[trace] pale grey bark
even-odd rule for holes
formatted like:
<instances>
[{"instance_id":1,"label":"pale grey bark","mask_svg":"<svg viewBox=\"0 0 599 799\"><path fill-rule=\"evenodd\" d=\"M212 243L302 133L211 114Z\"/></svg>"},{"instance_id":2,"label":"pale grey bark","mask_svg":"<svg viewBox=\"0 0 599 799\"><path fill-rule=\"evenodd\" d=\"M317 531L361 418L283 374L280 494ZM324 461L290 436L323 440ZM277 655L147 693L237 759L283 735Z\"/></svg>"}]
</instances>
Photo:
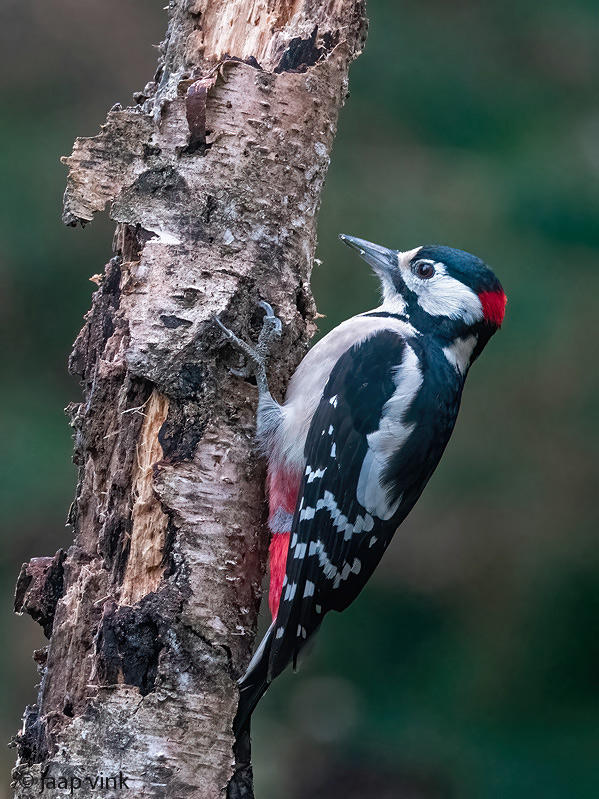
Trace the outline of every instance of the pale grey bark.
<instances>
[{"instance_id":1,"label":"pale grey bark","mask_svg":"<svg viewBox=\"0 0 599 799\"><path fill-rule=\"evenodd\" d=\"M18 776L48 777L125 774L135 797L216 797L224 795L234 773L232 724L237 702L236 679L243 673L253 646L268 537L264 527L263 468L254 446L255 388L227 373L236 360L213 321L215 315L246 338L255 336L260 322L257 300L267 299L285 323L272 363L273 391L280 394L307 345L315 313L309 282L316 239L316 216L340 108L346 95L348 65L361 49L365 32L364 3L336 0L326 3L272 0L173 0L158 73L130 109L113 108L99 136L77 140L71 157L65 203L66 224L86 223L108 203L116 224L115 256L106 268L69 365L83 379L84 401L71 407L79 481L70 519L76 536L67 554L25 565L19 585L16 608L36 616L52 635L47 654L37 655L44 673L37 706L27 710L15 773L17 797L31 796ZM248 783L232 781L230 795L252 795ZM96 795L84 782L77 796Z\"/></svg>"}]
</instances>

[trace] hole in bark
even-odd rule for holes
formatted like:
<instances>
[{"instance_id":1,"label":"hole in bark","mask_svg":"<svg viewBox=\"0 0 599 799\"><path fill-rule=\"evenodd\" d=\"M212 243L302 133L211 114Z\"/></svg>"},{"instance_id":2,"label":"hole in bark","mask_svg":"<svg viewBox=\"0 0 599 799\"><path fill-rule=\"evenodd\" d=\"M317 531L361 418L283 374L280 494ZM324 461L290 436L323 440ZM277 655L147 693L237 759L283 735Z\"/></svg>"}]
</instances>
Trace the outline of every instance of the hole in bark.
<instances>
[{"instance_id":1,"label":"hole in bark","mask_svg":"<svg viewBox=\"0 0 599 799\"><path fill-rule=\"evenodd\" d=\"M152 146L145 143L143 145L143 157L145 161L152 156L156 156L161 154L161 148L157 146Z\"/></svg>"},{"instance_id":2,"label":"hole in bark","mask_svg":"<svg viewBox=\"0 0 599 799\"><path fill-rule=\"evenodd\" d=\"M194 403L181 403L171 400L167 419L163 424L158 434L158 439L163 451L163 460L167 463L175 463L192 459L199 441L206 426L206 422L200 414L198 406ZM165 557L169 552L169 535L174 533L174 529L170 530L171 524L167 529L167 538L164 545Z\"/></svg>"},{"instance_id":3,"label":"hole in bark","mask_svg":"<svg viewBox=\"0 0 599 799\"><path fill-rule=\"evenodd\" d=\"M131 189L132 194L155 196L178 205L187 199L188 192L188 188L185 180L176 170L169 166L150 169L141 174L135 181Z\"/></svg>"},{"instance_id":4,"label":"hole in bark","mask_svg":"<svg viewBox=\"0 0 599 799\"><path fill-rule=\"evenodd\" d=\"M218 205L216 200L212 195L208 195L206 199L206 205L202 215L203 220L208 224L211 220L212 216Z\"/></svg>"},{"instance_id":5,"label":"hole in bark","mask_svg":"<svg viewBox=\"0 0 599 799\"><path fill-rule=\"evenodd\" d=\"M184 319L178 317L174 315L170 315L162 314L160 318L164 326L169 329L175 329L179 327L190 327L193 323L189 320Z\"/></svg>"},{"instance_id":6,"label":"hole in bark","mask_svg":"<svg viewBox=\"0 0 599 799\"><path fill-rule=\"evenodd\" d=\"M305 72L309 67L313 66L328 55L331 50L335 47L339 40L339 32L325 32L320 39L320 47L317 43L318 35L318 26L316 26L309 37L305 39L297 37L290 41L278 65L275 69L274 73L289 72Z\"/></svg>"},{"instance_id":7,"label":"hole in bark","mask_svg":"<svg viewBox=\"0 0 599 799\"><path fill-rule=\"evenodd\" d=\"M104 684L116 684L124 680L125 684L137 686L143 697L153 690L158 668L158 663L163 644L159 625L151 604L156 595L148 595L139 606L133 607L117 607L116 603L104 609L99 638L98 676Z\"/></svg>"}]
</instances>

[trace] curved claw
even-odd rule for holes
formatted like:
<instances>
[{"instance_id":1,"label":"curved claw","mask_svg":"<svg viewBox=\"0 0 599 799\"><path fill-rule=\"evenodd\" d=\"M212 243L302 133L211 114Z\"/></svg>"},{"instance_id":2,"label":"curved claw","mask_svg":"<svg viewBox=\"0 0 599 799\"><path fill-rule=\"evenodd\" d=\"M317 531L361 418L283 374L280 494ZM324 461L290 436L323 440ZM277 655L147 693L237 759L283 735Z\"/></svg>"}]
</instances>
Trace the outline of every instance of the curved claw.
<instances>
[{"instance_id":1,"label":"curved claw","mask_svg":"<svg viewBox=\"0 0 599 799\"><path fill-rule=\"evenodd\" d=\"M267 302L263 300L261 300L256 304L264 309L266 313L264 314L268 317L275 317L275 314L273 309L271 305Z\"/></svg>"},{"instance_id":2,"label":"curved claw","mask_svg":"<svg viewBox=\"0 0 599 799\"><path fill-rule=\"evenodd\" d=\"M271 305L267 302L263 300L258 301L258 306L263 308L265 310L265 314L264 323L274 324L275 329L278 336L281 332L282 328L282 324L281 320L277 317Z\"/></svg>"},{"instance_id":3,"label":"curved claw","mask_svg":"<svg viewBox=\"0 0 599 799\"><path fill-rule=\"evenodd\" d=\"M282 324L281 319L275 316L274 319L274 326L273 335L280 336L282 332ZM267 320L270 324L270 317L268 317Z\"/></svg>"},{"instance_id":4,"label":"curved claw","mask_svg":"<svg viewBox=\"0 0 599 799\"><path fill-rule=\"evenodd\" d=\"M263 326L259 338L259 345L268 346L271 337L276 336L280 336L282 331L282 321L276 316L272 307L268 302L262 300L258 302L258 306L265 310L265 315L263 321Z\"/></svg>"},{"instance_id":5,"label":"curved claw","mask_svg":"<svg viewBox=\"0 0 599 799\"><path fill-rule=\"evenodd\" d=\"M218 316L214 316L213 318L214 320L218 325L221 329L229 338L234 336L234 334L223 324Z\"/></svg>"}]
</instances>

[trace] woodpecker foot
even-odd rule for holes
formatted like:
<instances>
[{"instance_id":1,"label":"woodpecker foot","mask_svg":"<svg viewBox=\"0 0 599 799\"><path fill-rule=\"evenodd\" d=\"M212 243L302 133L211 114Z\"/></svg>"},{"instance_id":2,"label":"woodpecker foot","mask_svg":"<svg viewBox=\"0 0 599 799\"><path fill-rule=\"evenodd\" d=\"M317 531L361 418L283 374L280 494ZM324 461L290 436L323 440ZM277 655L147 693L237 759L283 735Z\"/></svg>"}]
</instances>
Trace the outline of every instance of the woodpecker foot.
<instances>
[{"instance_id":1,"label":"woodpecker foot","mask_svg":"<svg viewBox=\"0 0 599 799\"><path fill-rule=\"evenodd\" d=\"M266 365L273 340L281 335L282 327L281 321L275 314L270 304L262 300L257 304L266 311L257 344L254 348L238 337L221 322L219 318L215 317L216 322L234 347L247 357L248 361L245 367L229 370L235 375L243 378L255 376L260 393L268 392L268 385L266 375Z\"/></svg>"}]
</instances>

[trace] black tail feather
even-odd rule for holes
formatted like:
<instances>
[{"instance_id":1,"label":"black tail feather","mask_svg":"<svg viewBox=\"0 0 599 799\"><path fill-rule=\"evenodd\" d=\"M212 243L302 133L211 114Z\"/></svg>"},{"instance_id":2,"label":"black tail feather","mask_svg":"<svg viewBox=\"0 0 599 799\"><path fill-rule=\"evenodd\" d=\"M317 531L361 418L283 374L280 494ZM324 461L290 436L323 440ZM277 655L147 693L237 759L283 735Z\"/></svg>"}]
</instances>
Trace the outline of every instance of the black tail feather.
<instances>
[{"instance_id":1,"label":"black tail feather","mask_svg":"<svg viewBox=\"0 0 599 799\"><path fill-rule=\"evenodd\" d=\"M249 730L251 716L256 706L266 691L270 683L269 676L269 664L274 628L274 623L269 629L253 657L245 674L239 682L240 699L236 716L233 723L233 730L237 739L244 730Z\"/></svg>"}]
</instances>

